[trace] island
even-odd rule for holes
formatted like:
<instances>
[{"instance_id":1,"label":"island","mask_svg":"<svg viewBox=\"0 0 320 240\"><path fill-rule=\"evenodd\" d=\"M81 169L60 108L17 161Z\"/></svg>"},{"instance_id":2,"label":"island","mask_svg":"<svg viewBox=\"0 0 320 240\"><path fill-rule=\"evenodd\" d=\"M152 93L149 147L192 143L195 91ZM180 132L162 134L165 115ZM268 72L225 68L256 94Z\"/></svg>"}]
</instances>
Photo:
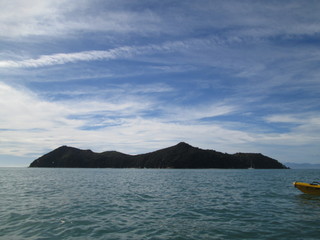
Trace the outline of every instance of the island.
<instances>
[{"instance_id":1,"label":"island","mask_svg":"<svg viewBox=\"0 0 320 240\"><path fill-rule=\"evenodd\" d=\"M40 157L32 162L29 167L54 168L154 168L193 169L221 168L226 169L246 169L250 168L261 169L287 169L287 167L276 160L258 153L241 153L231 154L218 152L214 150L206 150L195 147L183 142L174 146L148 153L136 155L130 155L115 151L108 151L100 153L96 153L90 150L83 150L67 146L62 146Z\"/></svg>"}]
</instances>

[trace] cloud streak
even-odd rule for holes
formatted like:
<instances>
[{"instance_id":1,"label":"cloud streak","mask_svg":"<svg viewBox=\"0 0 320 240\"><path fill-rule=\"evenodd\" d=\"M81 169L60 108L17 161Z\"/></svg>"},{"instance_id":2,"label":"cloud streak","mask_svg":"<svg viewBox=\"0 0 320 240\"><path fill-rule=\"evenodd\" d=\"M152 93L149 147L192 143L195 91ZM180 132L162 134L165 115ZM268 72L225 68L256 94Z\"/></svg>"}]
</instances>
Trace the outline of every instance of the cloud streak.
<instances>
[{"instance_id":1,"label":"cloud streak","mask_svg":"<svg viewBox=\"0 0 320 240\"><path fill-rule=\"evenodd\" d=\"M160 45L156 45L152 44L143 46L125 46L103 51L96 50L71 53L61 53L49 55L43 55L38 58L15 61L11 60L0 61L0 68L34 68L48 66L65 64L70 63L74 63L80 61L93 61L102 60L123 59L141 55L146 55L150 54L171 52L179 50L188 48L191 42L187 41L187 42L176 41L178 42L167 42Z\"/></svg>"},{"instance_id":2,"label":"cloud streak","mask_svg":"<svg viewBox=\"0 0 320 240\"><path fill-rule=\"evenodd\" d=\"M197 38L186 39L182 41L169 41L159 44L150 44L138 46L124 46L115 48L108 50L97 50L67 53L60 53L48 55L43 55L38 58L34 58L22 60L4 60L0 61L0 68L35 68L48 66L59 65L84 61L110 60L121 59L126 59L134 57L143 56L144 58L151 57L155 54L179 53L183 55L188 55L189 57L193 57L197 60L199 60L203 57L203 51L209 51L214 53L221 54L221 51L226 51L226 46L234 43L239 44L238 40L235 41L231 39L219 39L215 37L204 39L195 39ZM209 60L205 58L200 63L202 64ZM194 59L192 62L195 63Z\"/></svg>"},{"instance_id":3,"label":"cloud streak","mask_svg":"<svg viewBox=\"0 0 320 240\"><path fill-rule=\"evenodd\" d=\"M136 52L134 48L128 47L122 47L114 49L107 51L86 51L75 53L63 53L48 55L43 55L36 59L30 59L19 61L0 61L0 67L7 68L34 68L48 66L72 63L80 61L89 61L104 60L120 58L131 56L133 52Z\"/></svg>"}]
</instances>

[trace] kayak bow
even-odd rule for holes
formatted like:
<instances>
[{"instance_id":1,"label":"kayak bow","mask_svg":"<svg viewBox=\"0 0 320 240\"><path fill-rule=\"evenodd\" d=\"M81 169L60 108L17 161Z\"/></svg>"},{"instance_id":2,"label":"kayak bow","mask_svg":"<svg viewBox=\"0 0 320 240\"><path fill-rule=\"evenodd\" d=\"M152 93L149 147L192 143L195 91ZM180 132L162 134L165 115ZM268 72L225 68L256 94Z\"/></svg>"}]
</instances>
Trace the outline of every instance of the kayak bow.
<instances>
[{"instance_id":1,"label":"kayak bow","mask_svg":"<svg viewBox=\"0 0 320 240\"><path fill-rule=\"evenodd\" d=\"M314 182L309 184L309 183L298 182L294 182L293 185L297 188L304 193L309 194L316 195L320 195L320 183L318 182Z\"/></svg>"}]
</instances>

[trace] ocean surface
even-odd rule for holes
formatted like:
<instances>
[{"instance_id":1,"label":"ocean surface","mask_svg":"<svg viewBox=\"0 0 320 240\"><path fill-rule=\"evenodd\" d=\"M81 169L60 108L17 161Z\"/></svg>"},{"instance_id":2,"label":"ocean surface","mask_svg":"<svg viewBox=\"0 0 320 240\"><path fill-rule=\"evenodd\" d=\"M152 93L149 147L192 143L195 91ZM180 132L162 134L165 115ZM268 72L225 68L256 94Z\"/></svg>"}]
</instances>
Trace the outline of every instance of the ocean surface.
<instances>
[{"instance_id":1,"label":"ocean surface","mask_svg":"<svg viewBox=\"0 0 320 240\"><path fill-rule=\"evenodd\" d=\"M293 187L292 181L304 181L308 182L320 180L320 170L222 170L218 169L198 170L120 169L52 169L30 168L0 168L0 239L10 240L21 239L116 239L179 239L183 240L238 239L320 239L320 197L305 195Z\"/></svg>"}]
</instances>

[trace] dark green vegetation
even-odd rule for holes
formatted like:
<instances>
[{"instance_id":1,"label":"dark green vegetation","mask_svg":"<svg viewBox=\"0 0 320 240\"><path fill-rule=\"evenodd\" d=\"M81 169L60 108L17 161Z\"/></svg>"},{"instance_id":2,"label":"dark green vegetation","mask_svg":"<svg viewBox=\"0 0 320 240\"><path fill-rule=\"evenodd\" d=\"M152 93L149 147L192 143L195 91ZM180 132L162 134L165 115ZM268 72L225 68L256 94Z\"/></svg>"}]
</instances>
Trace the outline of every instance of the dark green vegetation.
<instances>
[{"instance_id":1,"label":"dark green vegetation","mask_svg":"<svg viewBox=\"0 0 320 240\"><path fill-rule=\"evenodd\" d=\"M65 146L60 147L52 151L33 161L30 165L30 167L49 167L72 168L246 168L253 167L259 169L282 169L287 167L276 160L260 154L252 153L243 153L231 154L223 153L212 150L205 150L193 147L185 143L180 143L174 146L149 153L137 155L129 155L114 151L108 151L100 153L95 153L90 150L81 150L76 148Z\"/></svg>"}]
</instances>

